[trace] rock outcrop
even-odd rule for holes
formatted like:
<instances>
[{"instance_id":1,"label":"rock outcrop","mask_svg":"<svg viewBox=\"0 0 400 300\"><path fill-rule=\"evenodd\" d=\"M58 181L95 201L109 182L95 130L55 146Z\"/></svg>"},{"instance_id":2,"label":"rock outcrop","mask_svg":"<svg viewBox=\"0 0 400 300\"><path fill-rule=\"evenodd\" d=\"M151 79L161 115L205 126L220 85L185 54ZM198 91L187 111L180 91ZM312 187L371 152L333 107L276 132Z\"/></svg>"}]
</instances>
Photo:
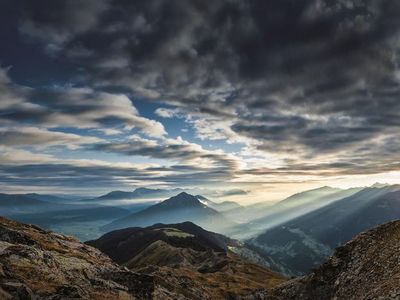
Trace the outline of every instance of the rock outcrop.
<instances>
[{"instance_id":1,"label":"rock outcrop","mask_svg":"<svg viewBox=\"0 0 400 300\"><path fill-rule=\"evenodd\" d=\"M47 231L32 225L26 225L0 217L0 299L100 299L109 300L118 299L122 300L129 299L172 299L177 297L156 283L154 277L143 274L138 274L118 265L105 255L95 248L83 244L74 238Z\"/></svg>"}]
</instances>

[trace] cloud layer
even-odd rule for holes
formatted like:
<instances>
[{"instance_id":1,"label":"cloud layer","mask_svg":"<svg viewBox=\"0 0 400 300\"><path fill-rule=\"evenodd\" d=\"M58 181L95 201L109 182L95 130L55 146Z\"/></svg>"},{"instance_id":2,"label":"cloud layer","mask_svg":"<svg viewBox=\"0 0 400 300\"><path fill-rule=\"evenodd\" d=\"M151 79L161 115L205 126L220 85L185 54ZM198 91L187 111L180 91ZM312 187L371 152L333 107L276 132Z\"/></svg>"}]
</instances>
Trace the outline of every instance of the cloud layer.
<instances>
[{"instance_id":1,"label":"cloud layer","mask_svg":"<svg viewBox=\"0 0 400 300\"><path fill-rule=\"evenodd\" d=\"M169 178L153 179L178 184L188 179L178 173L187 168L193 170L193 181L204 181L208 174L211 180L223 178L228 181L271 181L324 178L362 174L376 174L398 170L400 113L399 88L400 79L399 56L400 3L388 0L300 0L202 1L156 0L142 1L102 0L77 3L65 0L58 1L43 0L35 2L23 1L17 8L16 30L20 39L26 39L30 46L40 47L50 60L77 70L65 85L49 82L47 86L27 87L12 81L5 68L0 69L0 123L4 146L11 147L45 144L51 145L69 143L72 147L103 154L164 160L154 171L168 168ZM163 122L184 122L193 132L192 141L169 135ZM141 115L134 103L136 98L148 103L149 107L159 106L151 117ZM204 144L220 142L242 146L238 152L219 144L217 151L207 150ZM63 128L73 128L82 132L63 132ZM92 132L101 132L106 136L100 136Z\"/></svg>"},{"instance_id":2,"label":"cloud layer","mask_svg":"<svg viewBox=\"0 0 400 300\"><path fill-rule=\"evenodd\" d=\"M399 77L397 53L400 5L393 1L285 1L222 1L206 5L200 1L153 1L144 2L107 1L110 6L106 11L93 10L97 17L97 26L85 33L77 32L69 22L55 22L54 27L68 32L72 39L60 55L70 56L79 47L86 49L84 57L70 58L84 66L97 84L123 86L144 97L173 103L192 116L216 118L215 125L222 119L231 123L229 127L235 134L260 141L260 148L297 148L303 151L319 152L345 148L349 144L370 139L390 127L398 127L398 85ZM39 19L31 19L32 23L39 27L44 26Z\"/></svg>"}]
</instances>

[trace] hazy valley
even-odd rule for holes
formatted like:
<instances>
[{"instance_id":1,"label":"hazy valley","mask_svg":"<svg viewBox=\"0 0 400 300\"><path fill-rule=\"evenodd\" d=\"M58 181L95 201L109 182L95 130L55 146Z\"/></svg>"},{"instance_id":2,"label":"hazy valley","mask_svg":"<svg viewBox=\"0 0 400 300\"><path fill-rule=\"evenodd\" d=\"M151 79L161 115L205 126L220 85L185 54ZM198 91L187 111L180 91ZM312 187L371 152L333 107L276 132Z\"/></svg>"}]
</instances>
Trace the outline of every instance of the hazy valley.
<instances>
[{"instance_id":1,"label":"hazy valley","mask_svg":"<svg viewBox=\"0 0 400 300\"><path fill-rule=\"evenodd\" d=\"M377 184L370 187L345 189L325 187L301 192L275 203L262 203L246 206L227 200L214 201L200 195L193 196L180 190L157 190L140 188L132 192L112 192L100 197L89 199L70 199L47 195L26 194L14 195L0 194L1 215L26 223L36 224L42 227L77 237L82 241L93 240L112 230L128 228L144 228L158 223L165 224L173 224L191 222L209 231L216 232L240 241L241 247L235 251L261 265L287 276L297 276L307 274L326 260L336 248L344 244L363 231L399 218L400 214L400 187L396 185L381 185ZM158 199L175 193L179 193L165 200Z\"/></svg>"}]
</instances>

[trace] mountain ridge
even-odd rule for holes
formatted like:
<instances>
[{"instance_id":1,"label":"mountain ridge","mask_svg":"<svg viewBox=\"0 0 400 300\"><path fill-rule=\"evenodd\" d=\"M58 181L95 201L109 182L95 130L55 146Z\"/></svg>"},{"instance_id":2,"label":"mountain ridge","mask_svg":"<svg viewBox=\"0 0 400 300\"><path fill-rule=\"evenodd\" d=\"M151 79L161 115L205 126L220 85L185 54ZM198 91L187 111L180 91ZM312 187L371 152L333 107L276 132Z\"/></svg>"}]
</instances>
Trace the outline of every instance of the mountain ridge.
<instances>
[{"instance_id":1,"label":"mountain ridge","mask_svg":"<svg viewBox=\"0 0 400 300\"><path fill-rule=\"evenodd\" d=\"M265 286L270 286L287 281L284 277L267 269L250 259L256 256L255 252L250 258L251 249L246 249L242 243L219 234L205 230L190 221L176 224L157 224L143 228L127 228L110 232L95 240L86 243L97 248L108 255L119 264L137 272L159 277L167 276L178 288L194 289L202 291L201 297L213 299L227 299L232 296L234 290L236 295L246 295L249 291Z\"/></svg>"},{"instance_id":2,"label":"mountain ridge","mask_svg":"<svg viewBox=\"0 0 400 300\"><path fill-rule=\"evenodd\" d=\"M381 188L368 187L350 196L337 201L269 229L248 241L253 246L258 250L281 264L276 268L289 275L301 275L316 267L330 255L336 247L345 243L361 232L390 221L400 218L400 193L397 186L386 186Z\"/></svg>"}]
</instances>

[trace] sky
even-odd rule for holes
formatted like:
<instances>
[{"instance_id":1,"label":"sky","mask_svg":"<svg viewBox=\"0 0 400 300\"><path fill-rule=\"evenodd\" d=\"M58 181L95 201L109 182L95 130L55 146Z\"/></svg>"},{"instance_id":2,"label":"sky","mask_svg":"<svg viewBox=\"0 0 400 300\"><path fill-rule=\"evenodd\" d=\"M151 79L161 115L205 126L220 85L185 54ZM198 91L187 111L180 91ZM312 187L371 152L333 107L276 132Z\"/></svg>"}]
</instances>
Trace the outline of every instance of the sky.
<instances>
[{"instance_id":1,"label":"sky","mask_svg":"<svg viewBox=\"0 0 400 300\"><path fill-rule=\"evenodd\" d=\"M137 187L204 188L217 190L240 189L243 201L276 200L294 192L324 185L343 187L371 185L375 182L400 183L400 56L400 2L395 0L223 0L215 1L193 0L149 0L143 1L113 0L2 0L0 8L0 192L33 192L87 194L96 195L113 190L131 190Z\"/></svg>"}]
</instances>

